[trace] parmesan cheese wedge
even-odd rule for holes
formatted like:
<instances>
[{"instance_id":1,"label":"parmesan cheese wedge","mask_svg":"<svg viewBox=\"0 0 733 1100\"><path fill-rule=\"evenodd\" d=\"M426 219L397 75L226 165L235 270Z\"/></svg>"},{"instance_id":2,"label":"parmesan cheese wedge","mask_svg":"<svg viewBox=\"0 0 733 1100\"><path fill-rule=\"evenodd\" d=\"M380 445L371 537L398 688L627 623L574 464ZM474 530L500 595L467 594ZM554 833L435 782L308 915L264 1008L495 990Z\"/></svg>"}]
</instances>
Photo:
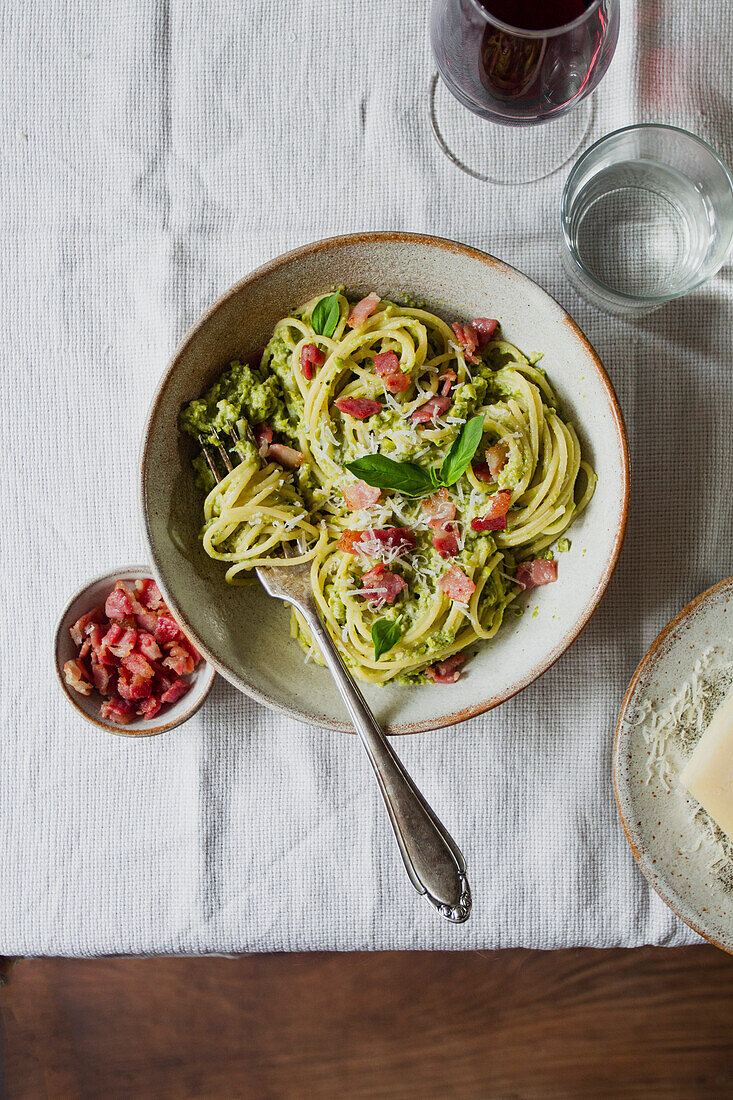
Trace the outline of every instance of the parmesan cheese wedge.
<instances>
[{"instance_id":1,"label":"parmesan cheese wedge","mask_svg":"<svg viewBox=\"0 0 733 1100\"><path fill-rule=\"evenodd\" d=\"M682 772L681 782L728 836L733 840L733 687L716 710L708 728L700 740L692 756Z\"/></svg>"}]
</instances>

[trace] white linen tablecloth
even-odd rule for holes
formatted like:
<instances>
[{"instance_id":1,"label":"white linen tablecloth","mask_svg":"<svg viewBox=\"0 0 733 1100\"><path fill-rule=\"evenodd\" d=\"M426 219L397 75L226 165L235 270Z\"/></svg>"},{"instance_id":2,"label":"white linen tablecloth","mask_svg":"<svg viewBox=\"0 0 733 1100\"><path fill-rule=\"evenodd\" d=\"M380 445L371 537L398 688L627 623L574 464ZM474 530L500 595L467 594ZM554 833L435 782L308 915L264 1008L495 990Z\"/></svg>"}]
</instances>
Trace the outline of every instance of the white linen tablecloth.
<instances>
[{"instance_id":1,"label":"white linen tablecloth","mask_svg":"<svg viewBox=\"0 0 733 1100\"><path fill-rule=\"evenodd\" d=\"M358 6L334 0L128 0L124 3L49 0L41 6L6 2L0 10L2 297L2 415L5 476L0 480L3 611L0 815L0 952L10 954L190 953L322 949L557 947L689 943L697 939L655 896L636 868L617 820L609 769L614 725L625 686L645 648L667 619L697 592L733 571L731 468L733 283L730 266L693 296L637 321L614 320L585 304L565 282L559 260L558 207L567 168L532 186L501 190L470 179L443 158L429 132L424 96L431 71L427 0L371 0ZM137 454L150 395L174 345L205 306L249 269L291 247L335 233L386 228L431 232L480 246L526 271L568 307L597 347L617 389L630 433L633 489L629 533L616 577L595 618L569 653L538 682L494 712L456 728L400 739L398 751L467 856L475 902L471 921L457 928L442 922L408 885L374 784L356 739L303 727L259 707L220 679L199 716L166 737L137 741L105 735L76 716L54 682L51 642L55 621L69 594L89 576L146 559L137 513ZM733 40L727 0L691 5L682 0L624 0L617 57L597 94L592 137L636 121L667 121L692 129L733 160Z\"/></svg>"}]
</instances>

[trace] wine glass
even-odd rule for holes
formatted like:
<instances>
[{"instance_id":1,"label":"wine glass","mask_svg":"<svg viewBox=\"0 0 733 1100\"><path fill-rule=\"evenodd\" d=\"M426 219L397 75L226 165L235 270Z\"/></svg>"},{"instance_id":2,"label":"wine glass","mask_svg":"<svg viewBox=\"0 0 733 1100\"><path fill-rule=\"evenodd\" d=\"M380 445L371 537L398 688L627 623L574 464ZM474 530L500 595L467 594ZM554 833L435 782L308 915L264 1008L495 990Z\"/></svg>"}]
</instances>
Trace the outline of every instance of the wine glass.
<instances>
[{"instance_id":1,"label":"wine glass","mask_svg":"<svg viewBox=\"0 0 733 1100\"><path fill-rule=\"evenodd\" d=\"M605 74L613 56L619 33L619 0L434 0L431 21L431 42L439 72L433 76L430 91L430 115L434 133L444 152L463 170L481 180L504 184L527 182L544 177L566 163L582 142L590 126L592 108L587 98Z\"/></svg>"}]
</instances>

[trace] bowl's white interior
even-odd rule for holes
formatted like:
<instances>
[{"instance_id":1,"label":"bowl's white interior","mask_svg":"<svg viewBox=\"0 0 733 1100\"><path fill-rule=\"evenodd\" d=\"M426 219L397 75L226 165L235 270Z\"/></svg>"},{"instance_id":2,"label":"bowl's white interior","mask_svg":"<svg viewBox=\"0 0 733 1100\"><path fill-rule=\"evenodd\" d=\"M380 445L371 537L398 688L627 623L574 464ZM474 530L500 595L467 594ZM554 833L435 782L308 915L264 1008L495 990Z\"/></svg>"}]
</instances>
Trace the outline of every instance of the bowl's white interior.
<instances>
[{"instance_id":1,"label":"bowl's white interior","mask_svg":"<svg viewBox=\"0 0 733 1100\"><path fill-rule=\"evenodd\" d=\"M233 684L257 699L317 725L348 729L342 704L326 670L304 662L300 647L289 639L289 612L285 606L267 597L259 587L231 588L224 583L222 566L207 557L199 543L202 498L192 481L189 442L178 435L177 418L182 405L205 390L232 358L244 356L267 341L277 320L308 298L342 283L356 296L373 289L384 297L410 296L446 318L499 317L507 337L526 352L544 351L543 363L560 398L563 412L573 420L600 480L592 504L571 530L572 550L560 558L560 580L523 598L530 608L541 601L542 615L508 619L495 640L483 645L456 686L365 688L365 695L381 722L393 729L438 728L499 703L536 678L569 645L598 602L613 569L623 535L627 493L627 471L623 430L610 386L589 345L559 305L525 275L477 251L434 238L371 234L333 240L280 257L236 286L201 319L179 347L154 399L143 448L142 491L144 521L154 568L164 594L203 652Z\"/></svg>"}]
</instances>

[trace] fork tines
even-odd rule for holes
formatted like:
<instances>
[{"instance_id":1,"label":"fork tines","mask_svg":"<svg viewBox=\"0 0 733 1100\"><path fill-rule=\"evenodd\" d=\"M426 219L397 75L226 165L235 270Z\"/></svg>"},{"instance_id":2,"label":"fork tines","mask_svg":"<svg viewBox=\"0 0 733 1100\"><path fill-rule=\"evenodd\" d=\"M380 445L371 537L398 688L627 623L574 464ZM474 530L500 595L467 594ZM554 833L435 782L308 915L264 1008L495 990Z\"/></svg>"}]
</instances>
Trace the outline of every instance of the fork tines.
<instances>
[{"instance_id":1,"label":"fork tines","mask_svg":"<svg viewBox=\"0 0 733 1100\"><path fill-rule=\"evenodd\" d=\"M220 439L216 431L210 432L216 439L217 443L213 446L206 442L203 436L199 436L199 440L205 459L214 478L217 483L221 482L226 474L221 473L216 461L217 453L225 468L226 473L230 473L234 468L229 454ZM228 434L232 441L231 445L237 464L241 462L241 458L237 453L236 449L240 441L234 429L230 429Z\"/></svg>"}]
</instances>

